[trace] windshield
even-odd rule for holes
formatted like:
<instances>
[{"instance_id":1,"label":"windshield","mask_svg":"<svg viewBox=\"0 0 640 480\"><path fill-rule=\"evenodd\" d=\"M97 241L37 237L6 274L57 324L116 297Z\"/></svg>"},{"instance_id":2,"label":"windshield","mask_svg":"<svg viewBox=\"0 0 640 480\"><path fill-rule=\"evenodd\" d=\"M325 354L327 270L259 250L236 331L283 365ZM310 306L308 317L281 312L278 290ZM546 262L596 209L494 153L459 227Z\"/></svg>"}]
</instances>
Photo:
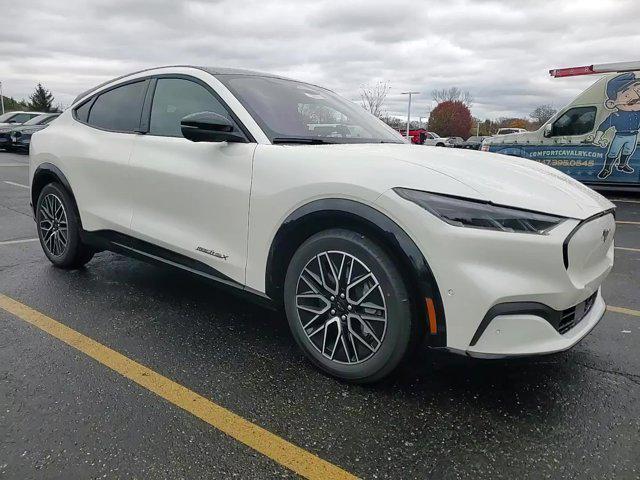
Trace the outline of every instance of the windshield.
<instances>
[{"instance_id":1,"label":"windshield","mask_svg":"<svg viewBox=\"0 0 640 480\"><path fill-rule=\"evenodd\" d=\"M22 125L28 126L29 125L38 125L50 122L54 118L56 117L49 114L43 114L37 116L26 122Z\"/></svg>"},{"instance_id":2,"label":"windshield","mask_svg":"<svg viewBox=\"0 0 640 480\"><path fill-rule=\"evenodd\" d=\"M277 143L286 143L307 140L312 143L406 143L400 135L381 121L367 112L361 107L323 88L295 81L269 77L241 75L220 75L216 77L232 92L249 112L272 142Z\"/></svg>"},{"instance_id":3,"label":"windshield","mask_svg":"<svg viewBox=\"0 0 640 480\"><path fill-rule=\"evenodd\" d=\"M5 122L9 119L14 115L15 115L15 112L10 112L0 115L0 123Z\"/></svg>"}]
</instances>

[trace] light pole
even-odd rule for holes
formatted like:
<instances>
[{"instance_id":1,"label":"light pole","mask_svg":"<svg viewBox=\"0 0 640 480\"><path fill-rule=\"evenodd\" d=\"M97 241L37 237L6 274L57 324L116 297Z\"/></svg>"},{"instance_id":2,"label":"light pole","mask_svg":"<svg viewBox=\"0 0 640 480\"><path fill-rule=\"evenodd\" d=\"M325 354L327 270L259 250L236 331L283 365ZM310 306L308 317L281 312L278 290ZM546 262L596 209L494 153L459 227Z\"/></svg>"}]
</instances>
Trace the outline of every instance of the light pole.
<instances>
[{"instance_id":1,"label":"light pole","mask_svg":"<svg viewBox=\"0 0 640 480\"><path fill-rule=\"evenodd\" d=\"M0 101L2 113L3 116L5 112L4 109L4 100L2 86L2 82L0 82Z\"/></svg>"},{"instance_id":2,"label":"light pole","mask_svg":"<svg viewBox=\"0 0 640 480\"><path fill-rule=\"evenodd\" d=\"M410 91L408 92L401 92L402 95L408 95L409 97L408 106L407 121L406 130L406 134L407 140L409 137L410 123L411 105L412 95L416 94L420 94L420 92Z\"/></svg>"}]
</instances>

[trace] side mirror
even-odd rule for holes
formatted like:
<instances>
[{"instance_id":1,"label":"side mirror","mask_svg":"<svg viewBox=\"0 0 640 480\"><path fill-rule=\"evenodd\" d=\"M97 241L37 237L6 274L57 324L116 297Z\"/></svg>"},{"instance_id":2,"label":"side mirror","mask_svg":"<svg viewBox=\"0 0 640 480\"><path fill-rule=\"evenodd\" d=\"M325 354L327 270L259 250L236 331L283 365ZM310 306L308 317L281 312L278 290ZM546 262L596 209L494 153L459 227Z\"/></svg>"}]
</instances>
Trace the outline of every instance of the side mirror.
<instances>
[{"instance_id":1,"label":"side mirror","mask_svg":"<svg viewBox=\"0 0 640 480\"><path fill-rule=\"evenodd\" d=\"M552 124L546 124L543 131L543 135L545 138L549 138L551 137L553 132L553 128Z\"/></svg>"},{"instance_id":2,"label":"side mirror","mask_svg":"<svg viewBox=\"0 0 640 480\"><path fill-rule=\"evenodd\" d=\"M199 112L185 116L181 121L181 132L184 137L194 142L223 142L246 143L247 141L243 134L234 132L235 128L232 122L224 116L211 112Z\"/></svg>"}]
</instances>

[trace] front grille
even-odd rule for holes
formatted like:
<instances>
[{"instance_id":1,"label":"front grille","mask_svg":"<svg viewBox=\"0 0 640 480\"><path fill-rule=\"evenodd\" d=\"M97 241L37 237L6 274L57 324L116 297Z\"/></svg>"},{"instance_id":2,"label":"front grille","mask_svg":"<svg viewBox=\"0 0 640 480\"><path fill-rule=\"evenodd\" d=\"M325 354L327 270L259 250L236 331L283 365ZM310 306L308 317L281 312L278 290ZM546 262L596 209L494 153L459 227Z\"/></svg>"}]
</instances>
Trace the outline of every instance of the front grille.
<instances>
[{"instance_id":1,"label":"front grille","mask_svg":"<svg viewBox=\"0 0 640 480\"><path fill-rule=\"evenodd\" d=\"M563 311L557 329L560 334L564 334L581 322L590 311L594 304L597 296L597 291L589 297L589 298L577 305Z\"/></svg>"}]
</instances>

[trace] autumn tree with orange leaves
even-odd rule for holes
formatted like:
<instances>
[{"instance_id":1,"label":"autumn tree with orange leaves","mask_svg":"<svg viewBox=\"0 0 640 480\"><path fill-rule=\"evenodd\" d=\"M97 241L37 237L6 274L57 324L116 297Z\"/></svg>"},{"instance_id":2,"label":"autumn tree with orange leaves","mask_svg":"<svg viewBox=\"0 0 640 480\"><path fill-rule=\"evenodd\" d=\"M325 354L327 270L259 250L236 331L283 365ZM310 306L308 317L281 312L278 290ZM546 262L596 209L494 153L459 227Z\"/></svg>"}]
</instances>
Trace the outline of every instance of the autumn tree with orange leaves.
<instances>
[{"instance_id":1,"label":"autumn tree with orange leaves","mask_svg":"<svg viewBox=\"0 0 640 480\"><path fill-rule=\"evenodd\" d=\"M469 108L461 101L443 101L433 109L429 118L428 129L444 137L449 137L454 136L466 139L471 135L471 131L473 124L473 120Z\"/></svg>"}]
</instances>

